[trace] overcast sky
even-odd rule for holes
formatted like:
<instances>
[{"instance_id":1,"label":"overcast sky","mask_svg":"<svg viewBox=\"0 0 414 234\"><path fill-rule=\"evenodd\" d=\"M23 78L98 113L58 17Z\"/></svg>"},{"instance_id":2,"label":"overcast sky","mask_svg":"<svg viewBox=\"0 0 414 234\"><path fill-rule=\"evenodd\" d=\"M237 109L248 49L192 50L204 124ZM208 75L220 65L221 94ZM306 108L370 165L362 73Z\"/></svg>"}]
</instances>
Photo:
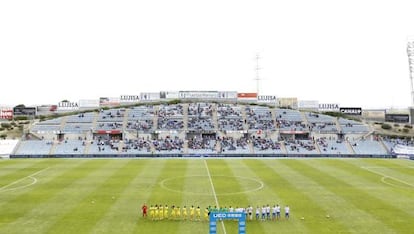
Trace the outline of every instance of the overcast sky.
<instances>
[{"instance_id":1,"label":"overcast sky","mask_svg":"<svg viewBox=\"0 0 414 234\"><path fill-rule=\"evenodd\" d=\"M406 50L407 37L414 34L414 1L351 0L343 1L321 0L257 1L193 0L156 1L108 1L68 0L0 1L0 104L55 104L64 99L76 102L82 99L96 99L100 97L118 97L122 95L136 95L141 92L195 90L209 90L251 92L256 92L256 53L261 55L259 62L260 93L285 97L297 97L301 100L317 100L321 103L337 103L343 106L370 108L397 107L406 107L410 105L410 85L408 61Z\"/></svg>"}]
</instances>

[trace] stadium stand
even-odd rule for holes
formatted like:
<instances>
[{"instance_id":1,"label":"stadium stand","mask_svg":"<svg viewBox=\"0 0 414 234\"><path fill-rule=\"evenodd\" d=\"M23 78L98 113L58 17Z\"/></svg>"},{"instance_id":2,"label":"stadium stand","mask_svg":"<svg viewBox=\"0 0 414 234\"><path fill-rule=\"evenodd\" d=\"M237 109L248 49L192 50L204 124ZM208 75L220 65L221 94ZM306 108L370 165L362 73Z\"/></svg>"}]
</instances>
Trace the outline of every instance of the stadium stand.
<instances>
[{"instance_id":1,"label":"stadium stand","mask_svg":"<svg viewBox=\"0 0 414 234\"><path fill-rule=\"evenodd\" d=\"M91 112L81 113L38 122L31 126L27 139L21 140L12 154L17 157L53 156L86 157L114 156L119 157L152 156L160 155L169 156L198 156L202 155L215 156L308 156L352 156L356 155L379 156L390 156L393 148L397 143L390 140L370 137L370 129L366 124L352 120L334 117L319 113L303 112L297 110L273 108L268 106L230 103L189 102L191 103L148 105L144 105L125 108L115 108Z\"/></svg>"}]
</instances>

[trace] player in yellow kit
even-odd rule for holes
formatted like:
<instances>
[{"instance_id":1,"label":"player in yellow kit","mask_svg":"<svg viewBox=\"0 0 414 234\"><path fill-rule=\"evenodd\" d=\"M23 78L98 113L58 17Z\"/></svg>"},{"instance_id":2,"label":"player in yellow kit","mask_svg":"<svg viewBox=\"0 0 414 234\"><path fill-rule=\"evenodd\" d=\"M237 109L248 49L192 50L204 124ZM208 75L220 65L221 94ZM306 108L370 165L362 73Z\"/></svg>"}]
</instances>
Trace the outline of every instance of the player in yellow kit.
<instances>
[{"instance_id":1,"label":"player in yellow kit","mask_svg":"<svg viewBox=\"0 0 414 234\"><path fill-rule=\"evenodd\" d=\"M185 205L182 209L182 216L183 220L186 220L188 216L187 209Z\"/></svg>"},{"instance_id":2,"label":"player in yellow kit","mask_svg":"<svg viewBox=\"0 0 414 234\"><path fill-rule=\"evenodd\" d=\"M210 212L208 208L205 208L204 213L204 219L208 221L209 219L209 212Z\"/></svg>"},{"instance_id":3,"label":"player in yellow kit","mask_svg":"<svg viewBox=\"0 0 414 234\"><path fill-rule=\"evenodd\" d=\"M155 205L154 210L155 211L154 214L154 219L157 220L159 219L159 209L158 205Z\"/></svg>"},{"instance_id":4,"label":"player in yellow kit","mask_svg":"<svg viewBox=\"0 0 414 234\"><path fill-rule=\"evenodd\" d=\"M196 220L200 221L201 219L201 210L199 206L196 208Z\"/></svg>"},{"instance_id":5,"label":"player in yellow kit","mask_svg":"<svg viewBox=\"0 0 414 234\"><path fill-rule=\"evenodd\" d=\"M159 208L159 220L162 220L164 217L164 208L160 203Z\"/></svg>"},{"instance_id":6,"label":"player in yellow kit","mask_svg":"<svg viewBox=\"0 0 414 234\"><path fill-rule=\"evenodd\" d=\"M153 205L150 205L150 216L151 220L154 220L154 213L155 211Z\"/></svg>"},{"instance_id":7,"label":"player in yellow kit","mask_svg":"<svg viewBox=\"0 0 414 234\"><path fill-rule=\"evenodd\" d=\"M176 217L176 207L173 205L172 204L171 211L171 219L175 219Z\"/></svg>"},{"instance_id":8,"label":"player in yellow kit","mask_svg":"<svg viewBox=\"0 0 414 234\"><path fill-rule=\"evenodd\" d=\"M168 208L169 209L167 204L166 206L165 204L164 209L164 218L167 219L169 218L168 213L169 215L168 211L169 212Z\"/></svg>"},{"instance_id":9,"label":"player in yellow kit","mask_svg":"<svg viewBox=\"0 0 414 234\"><path fill-rule=\"evenodd\" d=\"M179 206L177 206L176 209L176 215L177 219L181 219L181 210Z\"/></svg>"},{"instance_id":10,"label":"player in yellow kit","mask_svg":"<svg viewBox=\"0 0 414 234\"><path fill-rule=\"evenodd\" d=\"M194 218L194 208L193 204L190 208L190 220L192 221Z\"/></svg>"}]
</instances>

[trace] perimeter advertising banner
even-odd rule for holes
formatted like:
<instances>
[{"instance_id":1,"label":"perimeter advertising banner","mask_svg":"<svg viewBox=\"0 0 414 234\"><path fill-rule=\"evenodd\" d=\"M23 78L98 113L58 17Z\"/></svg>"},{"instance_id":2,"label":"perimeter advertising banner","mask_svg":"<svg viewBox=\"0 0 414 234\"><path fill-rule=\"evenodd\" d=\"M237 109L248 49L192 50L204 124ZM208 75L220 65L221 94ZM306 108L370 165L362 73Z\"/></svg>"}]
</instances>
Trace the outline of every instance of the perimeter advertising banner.
<instances>
[{"instance_id":1,"label":"perimeter advertising banner","mask_svg":"<svg viewBox=\"0 0 414 234\"><path fill-rule=\"evenodd\" d=\"M219 92L217 91L179 91L179 98L182 99L210 99L210 100L219 98Z\"/></svg>"},{"instance_id":2,"label":"perimeter advertising banner","mask_svg":"<svg viewBox=\"0 0 414 234\"><path fill-rule=\"evenodd\" d=\"M161 91L160 94L160 99L166 99L170 100L179 99L179 92L163 91Z\"/></svg>"},{"instance_id":3,"label":"perimeter advertising banner","mask_svg":"<svg viewBox=\"0 0 414 234\"><path fill-rule=\"evenodd\" d=\"M277 97L274 95L258 95L257 98L257 102L260 103L276 104L277 100Z\"/></svg>"},{"instance_id":4,"label":"perimeter advertising banner","mask_svg":"<svg viewBox=\"0 0 414 234\"><path fill-rule=\"evenodd\" d=\"M17 106L13 108L13 115L16 116L36 116L37 112L37 109L38 108L34 107Z\"/></svg>"},{"instance_id":5,"label":"perimeter advertising banner","mask_svg":"<svg viewBox=\"0 0 414 234\"><path fill-rule=\"evenodd\" d=\"M99 102L100 107L109 107L118 106L120 105L120 101L119 97L100 97Z\"/></svg>"},{"instance_id":6,"label":"perimeter advertising banner","mask_svg":"<svg viewBox=\"0 0 414 234\"><path fill-rule=\"evenodd\" d=\"M100 100L96 99L81 99L83 100L79 100L79 107L82 108L96 108L100 106Z\"/></svg>"},{"instance_id":7,"label":"perimeter advertising banner","mask_svg":"<svg viewBox=\"0 0 414 234\"><path fill-rule=\"evenodd\" d=\"M141 93L140 95L141 101L153 101L160 100L160 93L158 92L148 92L144 93Z\"/></svg>"},{"instance_id":8,"label":"perimeter advertising banner","mask_svg":"<svg viewBox=\"0 0 414 234\"><path fill-rule=\"evenodd\" d=\"M360 107L341 107L340 110L341 113L349 115L362 115L362 108Z\"/></svg>"},{"instance_id":9,"label":"perimeter advertising banner","mask_svg":"<svg viewBox=\"0 0 414 234\"><path fill-rule=\"evenodd\" d=\"M238 97L237 91L221 91L217 92L219 93L219 99L236 100Z\"/></svg>"},{"instance_id":10,"label":"perimeter advertising banner","mask_svg":"<svg viewBox=\"0 0 414 234\"><path fill-rule=\"evenodd\" d=\"M340 106L339 108L339 104L335 103L320 103L319 106L319 111L324 112L339 112Z\"/></svg>"},{"instance_id":11,"label":"perimeter advertising banner","mask_svg":"<svg viewBox=\"0 0 414 234\"><path fill-rule=\"evenodd\" d=\"M281 107L296 109L298 108L298 98L294 97L288 97L284 98L278 98L278 106Z\"/></svg>"},{"instance_id":12,"label":"perimeter advertising banner","mask_svg":"<svg viewBox=\"0 0 414 234\"><path fill-rule=\"evenodd\" d=\"M71 102L66 100L64 101L62 101L58 103L57 107L57 111L74 111L79 110L79 103L75 102Z\"/></svg>"},{"instance_id":13,"label":"perimeter advertising banner","mask_svg":"<svg viewBox=\"0 0 414 234\"><path fill-rule=\"evenodd\" d=\"M304 110L309 110L318 111L319 109L319 102L315 100L300 100L298 104L298 108Z\"/></svg>"},{"instance_id":14,"label":"perimeter advertising banner","mask_svg":"<svg viewBox=\"0 0 414 234\"><path fill-rule=\"evenodd\" d=\"M258 94L256 93L237 93L237 100L243 102L257 102Z\"/></svg>"},{"instance_id":15,"label":"perimeter advertising banner","mask_svg":"<svg viewBox=\"0 0 414 234\"><path fill-rule=\"evenodd\" d=\"M409 121L410 119L408 114L385 114L385 120L386 122L403 123L409 123Z\"/></svg>"},{"instance_id":16,"label":"perimeter advertising banner","mask_svg":"<svg viewBox=\"0 0 414 234\"><path fill-rule=\"evenodd\" d=\"M0 107L0 119L5 119L9 120L13 119L13 109L10 107Z\"/></svg>"},{"instance_id":17,"label":"perimeter advertising banner","mask_svg":"<svg viewBox=\"0 0 414 234\"><path fill-rule=\"evenodd\" d=\"M140 95L121 95L120 98L120 103L136 103L140 101Z\"/></svg>"}]
</instances>

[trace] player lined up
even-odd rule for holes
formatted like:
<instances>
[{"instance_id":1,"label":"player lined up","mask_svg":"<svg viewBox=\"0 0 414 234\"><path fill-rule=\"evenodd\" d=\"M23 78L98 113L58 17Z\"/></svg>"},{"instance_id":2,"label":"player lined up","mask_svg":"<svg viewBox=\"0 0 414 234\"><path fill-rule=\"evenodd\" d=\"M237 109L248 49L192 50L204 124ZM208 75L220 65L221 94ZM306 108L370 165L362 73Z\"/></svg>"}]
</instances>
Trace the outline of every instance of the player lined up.
<instances>
[{"instance_id":1,"label":"player lined up","mask_svg":"<svg viewBox=\"0 0 414 234\"><path fill-rule=\"evenodd\" d=\"M151 205L149 208L149 217L153 220L161 220L166 219L177 220L181 220L200 221L201 219L201 209L198 205L197 207L191 206L188 210L186 206L181 207L172 205L170 210L168 205L162 206L164 205ZM141 207L142 211L143 217L147 217L148 208L145 204ZM207 220L208 218L208 212L207 207L205 211L204 212L206 217L206 213L207 215Z\"/></svg>"},{"instance_id":2,"label":"player lined up","mask_svg":"<svg viewBox=\"0 0 414 234\"><path fill-rule=\"evenodd\" d=\"M181 207L172 205L171 209L166 205L151 205L149 208L149 215L152 220L160 220L167 219L176 220L180 220L201 221L201 209L198 205L197 207L191 206L188 210L186 206ZM271 208L270 205L257 206L255 210L255 219L263 221L270 220L279 220L281 217L281 208L279 204L272 206ZM245 214L247 219L253 220L253 207L249 205L247 208L238 207L234 208L231 205L229 208L225 207L217 208L216 206L212 207L205 208L203 216L205 220L209 220L209 216L211 212L240 212ZM284 209L285 213L285 219L289 219L290 215L290 208L287 204ZM148 207L144 204L141 209L143 217L147 217Z\"/></svg>"}]
</instances>

